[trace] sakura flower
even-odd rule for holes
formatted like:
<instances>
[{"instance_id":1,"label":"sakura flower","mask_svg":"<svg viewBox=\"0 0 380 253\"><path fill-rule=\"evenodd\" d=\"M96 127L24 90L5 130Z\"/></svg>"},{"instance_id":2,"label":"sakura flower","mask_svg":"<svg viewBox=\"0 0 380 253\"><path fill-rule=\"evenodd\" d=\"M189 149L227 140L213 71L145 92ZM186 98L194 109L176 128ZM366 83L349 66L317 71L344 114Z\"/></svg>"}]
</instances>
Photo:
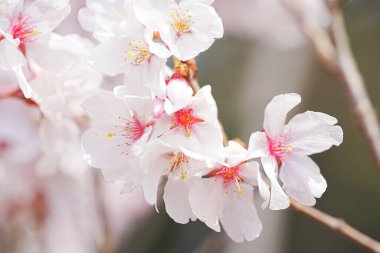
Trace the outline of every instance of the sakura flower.
<instances>
[{"instance_id":1,"label":"sakura flower","mask_svg":"<svg viewBox=\"0 0 380 253\"><path fill-rule=\"evenodd\" d=\"M224 148L224 160L217 162L215 166L210 169L204 171L202 180L196 181L190 190L189 197L190 204L193 211L197 218L204 222L208 226L218 232L221 230L220 222L227 233L235 242L242 242L245 240L251 241L258 237L262 229L262 225L253 202L253 186L257 186L261 179L258 162L252 161L246 161L250 155L248 151L235 142L229 142L229 146Z\"/></svg>"},{"instance_id":2,"label":"sakura flower","mask_svg":"<svg viewBox=\"0 0 380 253\"><path fill-rule=\"evenodd\" d=\"M0 68L4 70L12 69L16 74L19 80L20 87L24 94L28 98L32 96L32 92L21 68L25 61L24 57L28 49L28 44L35 41L41 36L50 32L56 28L60 23L70 12L70 7L67 0L51 0L47 1L41 0L37 0L27 4L20 0L14 1L7 1L0 3L0 48L2 53L0 55Z\"/></svg>"},{"instance_id":3,"label":"sakura flower","mask_svg":"<svg viewBox=\"0 0 380 253\"><path fill-rule=\"evenodd\" d=\"M171 141L171 144L161 140L155 140L150 143L146 151L141 158L142 166L146 174L142 184L144 191L145 198L149 204L155 205L157 201L157 192L160 181L163 176L167 176L167 181L165 185L163 199L164 197L166 211L174 221L184 224L194 217L188 199L188 193L191 186L195 181L200 180L200 175L195 174L207 166L202 160L202 156L197 156L195 152L189 152L177 145L187 138L180 136Z\"/></svg>"},{"instance_id":4,"label":"sakura flower","mask_svg":"<svg viewBox=\"0 0 380 253\"><path fill-rule=\"evenodd\" d=\"M166 62L166 58L170 56L170 52L162 45L151 46L144 40L144 26L138 25L130 29L123 37L115 37L104 41L91 52L89 61L96 70L107 75L114 76L118 74L129 74L141 76L141 83L137 83L132 85L142 85L151 88L155 94L162 97L165 92L165 85L163 73L163 69ZM153 36L153 34L148 35Z\"/></svg>"},{"instance_id":5,"label":"sakura flower","mask_svg":"<svg viewBox=\"0 0 380 253\"><path fill-rule=\"evenodd\" d=\"M201 153L208 162L212 163L212 161L220 159L220 154L222 154L223 144L223 138L217 116L217 107L214 99L211 94L211 86L202 87L195 96L192 96L192 90L184 80L174 80L168 83L167 92L168 95L164 106L167 113L160 117L155 123L153 136L159 137L168 135L188 137L180 144L187 149L197 151L197 153Z\"/></svg>"},{"instance_id":6,"label":"sakura flower","mask_svg":"<svg viewBox=\"0 0 380 253\"><path fill-rule=\"evenodd\" d=\"M91 97L84 102L82 106L85 111L89 115L92 122L92 127L83 134L82 139L83 150L88 156L87 161L90 165L96 168L102 169L104 176L111 181L125 178L126 187L123 191L127 192L139 185L143 174L138 165L138 158L147 142L151 129L151 123L152 107L150 98L126 97L122 100L115 97L112 93L105 92L101 92Z\"/></svg>"},{"instance_id":7,"label":"sakura flower","mask_svg":"<svg viewBox=\"0 0 380 253\"><path fill-rule=\"evenodd\" d=\"M325 191L327 186L326 181L320 172L318 165L308 156L313 154L322 152L330 148L334 145L337 146L341 144L343 140L343 133L340 126L336 126L337 120L333 117L323 113L317 112L309 111L296 115L285 125L287 113L298 104L300 103L301 99L299 95L294 93L275 96L267 106L265 111L263 131L265 132L267 138L251 138L250 144L255 145L265 153L261 159L266 174L270 180L271 184L271 194L269 207L274 210L287 208L289 205L289 196L302 204L311 206L316 203L315 198L320 198ZM282 190L277 178L278 174L283 184Z\"/></svg>"},{"instance_id":8,"label":"sakura flower","mask_svg":"<svg viewBox=\"0 0 380 253\"><path fill-rule=\"evenodd\" d=\"M134 2L134 8L136 16L140 22L150 29L159 32L161 40L166 43L170 50L174 55L182 60L187 60L195 57L201 52L205 51L212 45L216 38L221 38L223 34L223 26L221 20L212 6L209 5L214 1L194 0L182 0L178 3L173 0L156 1L152 0L144 0Z\"/></svg>"}]
</instances>

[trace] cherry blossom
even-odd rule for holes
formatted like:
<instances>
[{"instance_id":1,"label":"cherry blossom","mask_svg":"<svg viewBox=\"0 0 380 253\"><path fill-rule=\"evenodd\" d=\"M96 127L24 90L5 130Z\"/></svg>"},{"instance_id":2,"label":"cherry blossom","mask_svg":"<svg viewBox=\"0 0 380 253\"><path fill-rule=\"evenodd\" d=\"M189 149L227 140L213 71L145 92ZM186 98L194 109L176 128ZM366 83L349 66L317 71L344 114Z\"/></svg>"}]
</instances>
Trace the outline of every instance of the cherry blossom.
<instances>
[{"instance_id":1,"label":"cherry blossom","mask_svg":"<svg viewBox=\"0 0 380 253\"><path fill-rule=\"evenodd\" d=\"M231 141L228 146L224 148L224 160L220 161L212 168L204 171L203 175L206 176L202 180L196 181L190 190L189 198L192 209L197 218L206 223L206 225L220 233L220 222L226 232L234 241L239 242L246 240L251 241L258 237L262 229L262 224L258 217L253 201L253 186L257 186L258 182L261 178L258 163L254 161L246 161L250 155L248 151L236 143Z\"/></svg>"},{"instance_id":2,"label":"cherry blossom","mask_svg":"<svg viewBox=\"0 0 380 253\"><path fill-rule=\"evenodd\" d=\"M316 201L315 198L320 198L325 191L327 186L326 181L320 172L318 165L308 156L313 154L322 152L330 148L334 145L339 146L343 140L343 133L340 126L336 126L337 120L333 117L323 113L317 112L309 111L296 115L285 125L287 113L298 104L301 102L301 98L298 94L292 93L277 96L268 104L265 110L263 130L268 138L265 139L261 138L251 138L250 144L255 145L265 153L261 159L266 174L270 180L271 184L271 194L269 207L274 210L287 208L289 204L288 196L305 205L314 205ZM283 190L277 179L278 175L283 183Z\"/></svg>"},{"instance_id":3,"label":"cherry blossom","mask_svg":"<svg viewBox=\"0 0 380 253\"><path fill-rule=\"evenodd\" d=\"M151 131L152 103L149 98L129 97L122 99L116 98L112 93L100 92L84 102L82 106L92 120L92 127L83 134L82 139L82 144L84 152L88 155L87 161L91 166L101 169L106 179L110 181L125 180L125 188L122 192L128 192L140 184L143 174L139 166L138 158L147 142Z\"/></svg>"},{"instance_id":4,"label":"cherry blossom","mask_svg":"<svg viewBox=\"0 0 380 253\"><path fill-rule=\"evenodd\" d=\"M146 151L141 158L141 163L146 175L142 184L147 202L152 205L157 203L157 192L160 181L163 176L167 175L167 181L165 185L163 198L164 198L166 210L170 217L176 222L184 224L194 217L188 199L188 193L191 186L195 181L200 180L200 175L196 174L207 166L204 162L194 155L194 152L190 152L178 146L178 143L181 143L181 138L187 137L177 137L175 142L167 142L160 140L152 141L147 147Z\"/></svg>"},{"instance_id":5,"label":"cherry blossom","mask_svg":"<svg viewBox=\"0 0 380 253\"><path fill-rule=\"evenodd\" d=\"M154 31L158 31L161 39L166 43L173 55L183 60L187 60L195 57L201 52L205 51L212 45L216 38L221 38L223 35L223 26L221 20L211 5L213 1L205 1L183 0L178 3L174 0L156 1L152 0L134 1L134 8L137 19L147 27Z\"/></svg>"},{"instance_id":6,"label":"cherry blossom","mask_svg":"<svg viewBox=\"0 0 380 253\"><path fill-rule=\"evenodd\" d=\"M47 1L41 0L36 0L29 4L24 4L24 1L18 0L14 1L7 1L0 3L0 48L2 53L0 56L0 68L4 70L12 69L18 78L20 87L26 98L32 97L32 91L21 68L26 62L24 57L28 50L28 45L43 36L54 30L70 12L70 6L67 0L51 0Z\"/></svg>"}]
</instances>

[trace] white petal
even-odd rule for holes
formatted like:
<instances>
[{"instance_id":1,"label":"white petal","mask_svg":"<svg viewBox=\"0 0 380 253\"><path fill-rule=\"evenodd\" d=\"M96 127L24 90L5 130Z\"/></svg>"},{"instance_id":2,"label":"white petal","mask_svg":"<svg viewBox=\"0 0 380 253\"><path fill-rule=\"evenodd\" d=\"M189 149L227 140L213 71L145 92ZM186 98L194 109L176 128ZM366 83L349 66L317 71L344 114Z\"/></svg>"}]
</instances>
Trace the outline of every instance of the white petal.
<instances>
[{"instance_id":1,"label":"white petal","mask_svg":"<svg viewBox=\"0 0 380 253\"><path fill-rule=\"evenodd\" d=\"M53 31L70 13L71 9L68 0L36 0L31 3L25 10L25 14L31 17L29 22L35 26L38 33L44 33Z\"/></svg>"},{"instance_id":2,"label":"white petal","mask_svg":"<svg viewBox=\"0 0 380 253\"><path fill-rule=\"evenodd\" d=\"M263 127L270 138L276 138L280 132L285 123L287 114L288 112L301 102L301 97L297 94L292 93L288 94L284 94L274 97L271 101L267 106L265 110Z\"/></svg>"},{"instance_id":3,"label":"white petal","mask_svg":"<svg viewBox=\"0 0 380 253\"><path fill-rule=\"evenodd\" d=\"M265 156L268 152L268 148L267 137L265 133L263 132L253 132L250 137L246 160Z\"/></svg>"},{"instance_id":4,"label":"white petal","mask_svg":"<svg viewBox=\"0 0 380 253\"><path fill-rule=\"evenodd\" d=\"M115 136L109 137L108 134L116 131L120 131L120 129L111 124L104 124L100 125L97 125L88 130L83 134L82 139L82 146L85 153L89 155L87 162L92 166L97 168L106 169L123 169L126 165L129 158L130 145L126 145L126 138L123 136Z\"/></svg>"},{"instance_id":5,"label":"white petal","mask_svg":"<svg viewBox=\"0 0 380 253\"><path fill-rule=\"evenodd\" d=\"M167 90L167 95L168 99L166 99L164 107L167 114L171 114L183 108L187 105L189 104L192 99L193 91L190 86L189 86L185 80L173 80L168 83Z\"/></svg>"},{"instance_id":6,"label":"white petal","mask_svg":"<svg viewBox=\"0 0 380 253\"><path fill-rule=\"evenodd\" d=\"M224 207L223 214L221 218L221 223L227 234L236 242L243 242L245 238L248 241L252 241L260 235L262 228L262 224L257 214L256 208L253 203L253 193L251 188L245 188L244 193L240 195L230 190L227 194L227 200Z\"/></svg>"},{"instance_id":7,"label":"white petal","mask_svg":"<svg viewBox=\"0 0 380 253\"><path fill-rule=\"evenodd\" d=\"M309 155L322 152L328 149L333 145L339 146L343 140L343 132L341 126L335 126L337 120L329 115L317 112L307 111L307 112L294 116L289 122L285 128L287 139L293 150L297 154Z\"/></svg>"},{"instance_id":8,"label":"white petal","mask_svg":"<svg viewBox=\"0 0 380 253\"><path fill-rule=\"evenodd\" d=\"M18 43L15 39L12 43L12 41L8 41L7 39L4 39L0 41L0 69L5 70L9 70L13 68L24 64L25 63L25 59L23 55L17 48Z\"/></svg>"},{"instance_id":9,"label":"white petal","mask_svg":"<svg viewBox=\"0 0 380 253\"><path fill-rule=\"evenodd\" d=\"M174 221L178 223L185 224L189 222L189 220L193 215L188 198L189 189L188 187L188 183L182 180L178 179L173 179L169 178L165 186L164 194L163 198L165 202L165 207L168 214Z\"/></svg>"},{"instance_id":10,"label":"white petal","mask_svg":"<svg viewBox=\"0 0 380 253\"><path fill-rule=\"evenodd\" d=\"M117 121L120 117L128 119L131 119L131 114L129 108L126 103L115 97L112 93L103 91L87 99L82 105L83 110L89 115L92 121L92 124L105 123L111 123Z\"/></svg>"},{"instance_id":11,"label":"white petal","mask_svg":"<svg viewBox=\"0 0 380 253\"><path fill-rule=\"evenodd\" d=\"M124 73L129 71L132 67L130 62L126 60L127 54L126 56L129 46L130 38L114 38L103 42L90 51L90 64L98 71L102 73L110 76L114 76L118 74Z\"/></svg>"},{"instance_id":12,"label":"white petal","mask_svg":"<svg viewBox=\"0 0 380 253\"><path fill-rule=\"evenodd\" d=\"M222 179L210 178L204 179L194 183L190 190L189 195L189 200L194 214L209 227L215 231L220 232L219 218L221 215L225 202L225 193Z\"/></svg>"},{"instance_id":13,"label":"white petal","mask_svg":"<svg viewBox=\"0 0 380 253\"><path fill-rule=\"evenodd\" d=\"M288 196L285 194L279 183L277 179L277 162L274 157L270 156L271 157L262 157L261 159L265 173L269 179L271 183L271 196L269 208L273 210L276 210L285 209L289 207L290 203Z\"/></svg>"},{"instance_id":14,"label":"white petal","mask_svg":"<svg viewBox=\"0 0 380 253\"><path fill-rule=\"evenodd\" d=\"M284 184L284 188L288 195L293 198L301 204L311 206L315 204L316 202L314 197L318 198L322 196L325 191L327 187L326 181L320 172L318 165L310 158L306 156L300 155L288 155L283 161L283 165L280 170L280 178Z\"/></svg>"}]
</instances>

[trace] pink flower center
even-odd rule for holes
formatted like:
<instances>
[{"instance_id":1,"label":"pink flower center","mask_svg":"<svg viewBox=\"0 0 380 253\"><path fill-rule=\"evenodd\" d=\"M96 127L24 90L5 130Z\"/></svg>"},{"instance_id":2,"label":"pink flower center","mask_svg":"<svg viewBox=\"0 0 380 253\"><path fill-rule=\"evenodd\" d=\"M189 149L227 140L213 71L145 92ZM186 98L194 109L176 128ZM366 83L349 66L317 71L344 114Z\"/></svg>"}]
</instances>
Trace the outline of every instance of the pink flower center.
<instances>
[{"instance_id":1,"label":"pink flower center","mask_svg":"<svg viewBox=\"0 0 380 253\"><path fill-rule=\"evenodd\" d=\"M17 18L15 19L11 25L10 29L10 33L12 34L14 39L19 39L21 43L29 42L32 41L34 36L38 33L34 28L31 24L30 26L29 22L30 17L26 17L20 14L19 14Z\"/></svg>"},{"instance_id":2,"label":"pink flower center","mask_svg":"<svg viewBox=\"0 0 380 253\"><path fill-rule=\"evenodd\" d=\"M194 114L193 109L189 108L185 108L175 112L173 120L173 124L172 128L179 127L180 127L186 130L188 137L192 136L191 135L191 130L192 126L196 124L204 121L203 119L199 118L195 115Z\"/></svg>"},{"instance_id":3,"label":"pink flower center","mask_svg":"<svg viewBox=\"0 0 380 253\"><path fill-rule=\"evenodd\" d=\"M267 135L268 148L271 155L275 157L279 166L281 163L281 158L284 154L291 153L293 150L291 146L286 144L284 139L283 137L279 137L275 139L272 139Z\"/></svg>"},{"instance_id":4,"label":"pink flower center","mask_svg":"<svg viewBox=\"0 0 380 253\"><path fill-rule=\"evenodd\" d=\"M222 178L224 182L225 187L231 184L232 183L236 185L236 189L235 191L240 195L244 193L243 189L240 186L240 182L241 184L244 180L240 177L239 172L240 166L245 163L244 162L232 167L223 166L212 171L207 175L211 177L217 176Z\"/></svg>"},{"instance_id":5,"label":"pink flower center","mask_svg":"<svg viewBox=\"0 0 380 253\"><path fill-rule=\"evenodd\" d=\"M126 121L120 132L112 133L108 133L108 137L118 136L122 136L126 138L126 145L130 145L139 140L144 133L146 128L146 125L140 121L137 117L133 116L132 120L124 119L120 117L119 118Z\"/></svg>"}]
</instances>

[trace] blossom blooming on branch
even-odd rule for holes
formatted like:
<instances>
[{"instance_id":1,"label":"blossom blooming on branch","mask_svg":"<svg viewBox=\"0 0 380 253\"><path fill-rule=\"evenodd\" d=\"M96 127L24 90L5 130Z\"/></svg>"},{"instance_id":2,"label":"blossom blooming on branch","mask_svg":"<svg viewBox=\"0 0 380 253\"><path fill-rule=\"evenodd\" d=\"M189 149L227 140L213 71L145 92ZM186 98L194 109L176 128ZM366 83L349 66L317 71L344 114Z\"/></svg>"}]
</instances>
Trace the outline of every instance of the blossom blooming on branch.
<instances>
[{"instance_id":1,"label":"blossom blooming on branch","mask_svg":"<svg viewBox=\"0 0 380 253\"><path fill-rule=\"evenodd\" d=\"M322 152L334 145L339 146L343 140L343 133L340 126L336 126L337 120L333 117L323 113L308 111L295 116L285 125L287 113L301 101L301 97L297 94L285 94L274 97L265 110L263 130L268 138L264 139L252 138L250 144L254 145L262 149L264 154L261 160L265 172L271 183L270 209L286 209L289 205L288 195L302 204L307 205L315 205L315 198L320 198L325 191L327 186L325 179L321 174L319 168L309 155ZM277 178L278 174L283 184L283 190L280 186Z\"/></svg>"}]
</instances>

